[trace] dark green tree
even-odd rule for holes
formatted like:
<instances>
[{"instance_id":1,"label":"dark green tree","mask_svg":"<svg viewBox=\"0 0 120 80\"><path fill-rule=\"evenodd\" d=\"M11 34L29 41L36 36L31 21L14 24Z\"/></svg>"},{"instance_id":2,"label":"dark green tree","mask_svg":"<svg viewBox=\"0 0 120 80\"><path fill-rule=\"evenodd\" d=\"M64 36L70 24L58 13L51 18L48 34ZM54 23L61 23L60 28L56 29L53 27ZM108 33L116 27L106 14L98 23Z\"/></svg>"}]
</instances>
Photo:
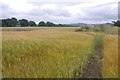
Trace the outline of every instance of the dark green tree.
<instances>
[{"instance_id":1,"label":"dark green tree","mask_svg":"<svg viewBox=\"0 0 120 80\"><path fill-rule=\"evenodd\" d=\"M13 28L14 27L16 26L18 22L16 18L12 17L14 18L11 18Z\"/></svg>"},{"instance_id":2,"label":"dark green tree","mask_svg":"<svg viewBox=\"0 0 120 80\"><path fill-rule=\"evenodd\" d=\"M61 27L65 25L59 24L57 25Z\"/></svg>"},{"instance_id":3,"label":"dark green tree","mask_svg":"<svg viewBox=\"0 0 120 80\"><path fill-rule=\"evenodd\" d=\"M9 17L7 20L6 18L6 26L8 27L12 27L12 21Z\"/></svg>"},{"instance_id":4,"label":"dark green tree","mask_svg":"<svg viewBox=\"0 0 120 80\"><path fill-rule=\"evenodd\" d=\"M47 26L55 26L55 24L51 22L47 22L46 25Z\"/></svg>"},{"instance_id":5,"label":"dark green tree","mask_svg":"<svg viewBox=\"0 0 120 80\"><path fill-rule=\"evenodd\" d=\"M2 19L0 19L0 27L2 27Z\"/></svg>"},{"instance_id":6,"label":"dark green tree","mask_svg":"<svg viewBox=\"0 0 120 80\"><path fill-rule=\"evenodd\" d=\"M27 19L24 19L18 20L14 17L11 18L3 19L0 20L0 26L5 27L10 27L21 26L25 27L26 26L36 26L36 23L33 21L29 21L29 23ZM38 26L48 26L52 27L57 26L64 26L66 25L60 24L55 24L51 22L47 22L45 23L44 21L40 21L42 22L39 22Z\"/></svg>"},{"instance_id":7,"label":"dark green tree","mask_svg":"<svg viewBox=\"0 0 120 80\"><path fill-rule=\"evenodd\" d=\"M36 26L36 23L33 21L29 21L29 26Z\"/></svg>"},{"instance_id":8,"label":"dark green tree","mask_svg":"<svg viewBox=\"0 0 120 80\"><path fill-rule=\"evenodd\" d=\"M20 20L19 21L21 26L26 27L24 26L29 26L29 24L28 20L24 19Z\"/></svg>"},{"instance_id":9,"label":"dark green tree","mask_svg":"<svg viewBox=\"0 0 120 80\"><path fill-rule=\"evenodd\" d=\"M112 21L114 25L115 26L116 26L120 27L120 21L119 20L117 21Z\"/></svg>"},{"instance_id":10,"label":"dark green tree","mask_svg":"<svg viewBox=\"0 0 120 80\"><path fill-rule=\"evenodd\" d=\"M2 19L2 27L7 27L7 20L6 19Z\"/></svg>"},{"instance_id":11,"label":"dark green tree","mask_svg":"<svg viewBox=\"0 0 120 80\"><path fill-rule=\"evenodd\" d=\"M44 21L40 21L42 22L39 22L38 26L46 26L46 23Z\"/></svg>"}]
</instances>

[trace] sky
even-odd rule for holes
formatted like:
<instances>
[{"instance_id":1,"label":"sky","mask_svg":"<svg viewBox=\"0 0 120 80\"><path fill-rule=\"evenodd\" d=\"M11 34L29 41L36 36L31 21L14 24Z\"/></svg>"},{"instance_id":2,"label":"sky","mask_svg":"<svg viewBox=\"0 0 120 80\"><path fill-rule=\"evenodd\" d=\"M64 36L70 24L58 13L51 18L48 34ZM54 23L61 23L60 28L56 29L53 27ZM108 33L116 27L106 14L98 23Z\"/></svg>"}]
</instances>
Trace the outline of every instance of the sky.
<instances>
[{"instance_id":1,"label":"sky","mask_svg":"<svg viewBox=\"0 0 120 80\"><path fill-rule=\"evenodd\" d=\"M0 19L15 17L18 19L28 19L30 21L35 21L37 23L41 21L45 21L45 22L49 21L55 23L69 24L70 23L86 23L90 24L99 23L104 23L113 21L118 19L118 4L119 0L0 0Z\"/></svg>"}]
</instances>

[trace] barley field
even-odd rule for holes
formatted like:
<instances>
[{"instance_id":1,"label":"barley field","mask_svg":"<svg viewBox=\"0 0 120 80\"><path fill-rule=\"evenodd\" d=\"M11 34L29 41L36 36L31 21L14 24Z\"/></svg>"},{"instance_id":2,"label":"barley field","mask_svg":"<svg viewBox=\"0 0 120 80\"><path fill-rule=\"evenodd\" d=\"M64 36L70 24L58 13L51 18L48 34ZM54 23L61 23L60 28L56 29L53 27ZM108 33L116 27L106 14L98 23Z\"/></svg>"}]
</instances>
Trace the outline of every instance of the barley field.
<instances>
[{"instance_id":1,"label":"barley field","mask_svg":"<svg viewBox=\"0 0 120 80\"><path fill-rule=\"evenodd\" d=\"M117 68L118 70L118 65L116 61L118 61L118 49L116 44L118 44L117 41L117 34L114 33L112 34L107 30L106 34L98 40L97 40L95 36L98 36L104 33L99 32L78 32L74 31L79 28L77 27L60 27L58 28L54 27L50 28L46 27L37 28L28 28L30 27L24 28L12 28L6 27L8 28L2 28L2 72L3 70L2 75L4 78L75 78L80 76L82 72L84 67L88 64L87 63L92 56L95 55L95 45L98 44L102 44L104 47L104 51L103 68L102 72L103 77L117 77L118 73ZM100 42L102 38L104 42ZM111 67L109 66L112 65Z\"/></svg>"},{"instance_id":2,"label":"barley field","mask_svg":"<svg viewBox=\"0 0 120 80\"><path fill-rule=\"evenodd\" d=\"M103 70L103 77L106 78L118 78L119 76L118 72L119 64L118 66L119 57L118 59L119 55L119 51L118 53L119 48L118 45L119 45L118 38L119 40L118 31L119 28L115 27L116 28L108 27L105 32L104 43L104 49L103 50L104 54L103 63L103 68L102 66Z\"/></svg>"},{"instance_id":3,"label":"barley field","mask_svg":"<svg viewBox=\"0 0 120 80\"><path fill-rule=\"evenodd\" d=\"M104 49L104 53L103 68L103 76L106 78L118 78L118 67L119 69L118 64L118 36L113 35L115 36L112 35L108 35L106 37L105 35L105 40L104 44L105 42L104 46L105 44Z\"/></svg>"}]
</instances>

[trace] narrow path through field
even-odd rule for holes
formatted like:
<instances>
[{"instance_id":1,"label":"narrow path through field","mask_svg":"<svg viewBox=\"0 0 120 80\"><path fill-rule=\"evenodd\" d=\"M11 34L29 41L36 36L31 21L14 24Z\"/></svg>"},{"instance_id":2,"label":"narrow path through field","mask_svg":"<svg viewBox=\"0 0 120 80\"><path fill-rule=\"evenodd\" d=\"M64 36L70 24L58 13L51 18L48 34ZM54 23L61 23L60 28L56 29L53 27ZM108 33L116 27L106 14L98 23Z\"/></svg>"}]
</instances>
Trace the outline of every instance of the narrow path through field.
<instances>
[{"instance_id":1,"label":"narrow path through field","mask_svg":"<svg viewBox=\"0 0 120 80\"><path fill-rule=\"evenodd\" d=\"M90 59L87 65L83 70L82 74L81 74L80 78L102 78L102 71L101 73L102 69L102 65L103 53L103 45L99 45L99 44L95 46L95 48L96 54L92 57Z\"/></svg>"}]
</instances>

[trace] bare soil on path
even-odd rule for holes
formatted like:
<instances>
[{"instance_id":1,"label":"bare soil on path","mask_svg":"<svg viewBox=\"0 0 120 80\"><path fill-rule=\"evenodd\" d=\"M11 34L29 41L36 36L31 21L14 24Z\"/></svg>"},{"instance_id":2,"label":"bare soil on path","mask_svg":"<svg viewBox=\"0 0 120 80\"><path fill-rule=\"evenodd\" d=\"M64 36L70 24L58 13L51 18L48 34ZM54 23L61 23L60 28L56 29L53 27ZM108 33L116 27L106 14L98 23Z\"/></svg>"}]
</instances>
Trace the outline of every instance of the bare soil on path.
<instances>
[{"instance_id":1,"label":"bare soil on path","mask_svg":"<svg viewBox=\"0 0 120 80\"><path fill-rule=\"evenodd\" d=\"M80 78L102 78L102 67L103 53L103 46L101 45L96 45L95 48L96 54L92 57L90 59L86 67L83 69L83 73L81 74Z\"/></svg>"}]
</instances>

